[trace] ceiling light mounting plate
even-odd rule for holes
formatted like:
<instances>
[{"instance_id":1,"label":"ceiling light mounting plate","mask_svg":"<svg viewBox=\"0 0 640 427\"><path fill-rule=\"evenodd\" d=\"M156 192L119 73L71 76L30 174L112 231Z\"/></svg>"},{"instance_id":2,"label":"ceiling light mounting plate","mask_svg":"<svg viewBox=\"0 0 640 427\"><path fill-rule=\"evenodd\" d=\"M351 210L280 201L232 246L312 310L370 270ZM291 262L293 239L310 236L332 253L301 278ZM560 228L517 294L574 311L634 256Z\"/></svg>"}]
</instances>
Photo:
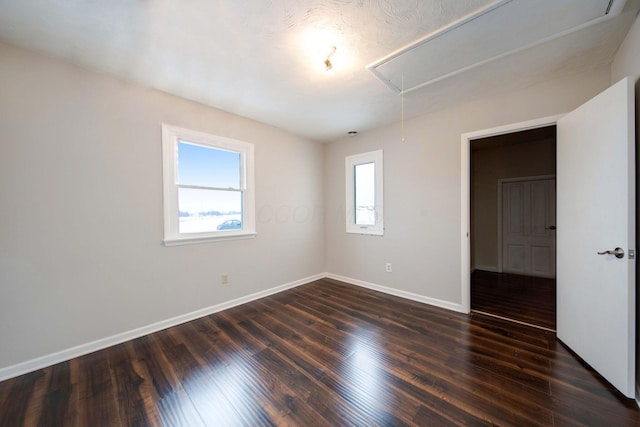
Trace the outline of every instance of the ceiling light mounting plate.
<instances>
[{"instance_id":1,"label":"ceiling light mounting plate","mask_svg":"<svg viewBox=\"0 0 640 427\"><path fill-rule=\"evenodd\" d=\"M333 65L331 61L331 57L336 53L337 48L334 46L332 46L325 60L324 59L324 63L326 71L330 71L333 67Z\"/></svg>"}]
</instances>

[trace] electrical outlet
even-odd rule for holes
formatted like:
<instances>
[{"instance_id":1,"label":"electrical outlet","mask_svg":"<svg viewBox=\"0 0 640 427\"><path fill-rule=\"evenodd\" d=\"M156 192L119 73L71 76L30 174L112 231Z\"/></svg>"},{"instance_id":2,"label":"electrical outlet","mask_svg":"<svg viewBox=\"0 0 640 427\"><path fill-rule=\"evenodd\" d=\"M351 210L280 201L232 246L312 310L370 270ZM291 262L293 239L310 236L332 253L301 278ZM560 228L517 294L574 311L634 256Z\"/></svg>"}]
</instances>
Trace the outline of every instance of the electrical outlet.
<instances>
[{"instance_id":1,"label":"electrical outlet","mask_svg":"<svg viewBox=\"0 0 640 427\"><path fill-rule=\"evenodd\" d=\"M392 264L390 263L386 263L385 270L387 272L392 272Z\"/></svg>"},{"instance_id":2,"label":"electrical outlet","mask_svg":"<svg viewBox=\"0 0 640 427\"><path fill-rule=\"evenodd\" d=\"M221 279L221 284L227 284L229 283L229 279L228 274L224 273L226 274L222 274Z\"/></svg>"}]
</instances>

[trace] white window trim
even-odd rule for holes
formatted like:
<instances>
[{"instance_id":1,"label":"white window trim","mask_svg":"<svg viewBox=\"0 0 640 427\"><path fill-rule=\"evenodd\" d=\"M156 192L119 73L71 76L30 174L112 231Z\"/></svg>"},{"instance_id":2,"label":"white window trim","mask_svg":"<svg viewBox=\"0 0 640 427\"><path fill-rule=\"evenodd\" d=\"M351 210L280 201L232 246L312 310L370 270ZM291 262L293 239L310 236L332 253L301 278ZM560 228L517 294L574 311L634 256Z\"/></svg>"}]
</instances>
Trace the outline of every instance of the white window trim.
<instances>
[{"instance_id":1,"label":"white window trim","mask_svg":"<svg viewBox=\"0 0 640 427\"><path fill-rule=\"evenodd\" d=\"M383 150L379 150L370 152L347 156L345 160L346 204L346 232L348 233L383 236L384 234L383 190ZM354 168L359 164L375 163L375 212L376 224L368 226L355 224L355 195Z\"/></svg>"},{"instance_id":2,"label":"white window trim","mask_svg":"<svg viewBox=\"0 0 640 427\"><path fill-rule=\"evenodd\" d=\"M164 223L164 236L163 245L168 246L247 238L252 238L256 236L255 225L255 197L254 174L254 148L253 144L170 125L162 124L163 183ZM191 142L213 148L225 149L240 152L241 156L241 185L243 197L243 228L239 230L229 230L201 233L194 233L184 234L179 233L179 210L178 203L177 166L178 141Z\"/></svg>"}]
</instances>

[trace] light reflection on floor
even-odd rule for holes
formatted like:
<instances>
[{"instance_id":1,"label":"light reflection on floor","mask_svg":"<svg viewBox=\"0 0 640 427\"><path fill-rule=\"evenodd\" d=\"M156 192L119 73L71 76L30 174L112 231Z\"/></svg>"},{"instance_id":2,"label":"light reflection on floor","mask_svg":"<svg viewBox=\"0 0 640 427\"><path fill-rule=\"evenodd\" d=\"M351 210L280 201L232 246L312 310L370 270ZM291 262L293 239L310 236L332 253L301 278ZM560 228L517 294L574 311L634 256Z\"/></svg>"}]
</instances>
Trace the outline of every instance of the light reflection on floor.
<instances>
[{"instance_id":1,"label":"light reflection on floor","mask_svg":"<svg viewBox=\"0 0 640 427\"><path fill-rule=\"evenodd\" d=\"M349 347L353 349L353 353L346 358L339 372L349 393L349 397L358 403L361 408L365 408L376 413L381 411L381 402L386 400L382 394L384 386L383 369L383 362L380 358L381 353L377 350L380 344L375 337L371 337L367 344L356 338L352 338L349 342Z\"/></svg>"}]
</instances>

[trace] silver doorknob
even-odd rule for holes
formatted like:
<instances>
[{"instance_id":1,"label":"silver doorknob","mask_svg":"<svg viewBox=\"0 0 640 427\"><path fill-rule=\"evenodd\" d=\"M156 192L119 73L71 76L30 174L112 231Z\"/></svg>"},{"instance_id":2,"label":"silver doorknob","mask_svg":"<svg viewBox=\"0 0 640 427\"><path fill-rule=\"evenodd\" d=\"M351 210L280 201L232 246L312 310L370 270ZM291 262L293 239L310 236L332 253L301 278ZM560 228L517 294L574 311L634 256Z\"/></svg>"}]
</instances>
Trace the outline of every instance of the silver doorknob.
<instances>
[{"instance_id":1,"label":"silver doorknob","mask_svg":"<svg viewBox=\"0 0 640 427\"><path fill-rule=\"evenodd\" d=\"M624 256L624 251L622 248L618 247L613 250L609 250L601 252L597 252L598 255L615 255L617 259L618 258L623 258Z\"/></svg>"}]
</instances>

